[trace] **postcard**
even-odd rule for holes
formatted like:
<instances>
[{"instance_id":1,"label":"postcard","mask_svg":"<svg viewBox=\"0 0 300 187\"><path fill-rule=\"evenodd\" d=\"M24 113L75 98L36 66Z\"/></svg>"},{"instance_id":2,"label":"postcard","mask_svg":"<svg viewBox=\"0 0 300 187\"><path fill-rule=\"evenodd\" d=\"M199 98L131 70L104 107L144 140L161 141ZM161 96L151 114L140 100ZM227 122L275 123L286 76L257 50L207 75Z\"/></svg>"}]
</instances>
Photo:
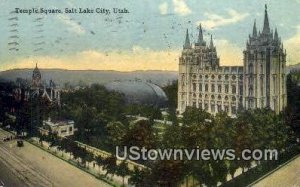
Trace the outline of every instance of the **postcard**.
<instances>
[{"instance_id":1,"label":"postcard","mask_svg":"<svg viewBox=\"0 0 300 187\"><path fill-rule=\"evenodd\" d=\"M74 0L1 0L0 17L0 187L78 186L121 187L206 187L280 186L291 187L300 186L300 22L299 16L300 0L272 1L247 0L243 1L225 0L214 1L202 0L97 0L78 1Z\"/></svg>"}]
</instances>

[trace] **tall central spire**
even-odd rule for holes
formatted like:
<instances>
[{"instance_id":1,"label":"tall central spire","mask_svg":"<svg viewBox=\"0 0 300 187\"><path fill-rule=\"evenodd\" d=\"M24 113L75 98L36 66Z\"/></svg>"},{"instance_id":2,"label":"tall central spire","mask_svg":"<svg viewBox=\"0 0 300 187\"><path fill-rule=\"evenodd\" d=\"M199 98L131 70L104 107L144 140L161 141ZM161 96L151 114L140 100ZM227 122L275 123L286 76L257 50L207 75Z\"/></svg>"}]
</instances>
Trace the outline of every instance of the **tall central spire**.
<instances>
[{"instance_id":1,"label":"tall central spire","mask_svg":"<svg viewBox=\"0 0 300 187\"><path fill-rule=\"evenodd\" d=\"M275 28L274 40L278 41L279 39L278 35L277 28Z\"/></svg>"},{"instance_id":2,"label":"tall central spire","mask_svg":"<svg viewBox=\"0 0 300 187\"><path fill-rule=\"evenodd\" d=\"M200 23L199 30L198 43L199 45L204 46L206 45L203 38L203 33L201 24Z\"/></svg>"},{"instance_id":3,"label":"tall central spire","mask_svg":"<svg viewBox=\"0 0 300 187\"><path fill-rule=\"evenodd\" d=\"M269 34L270 32L269 19L268 18L267 5L265 5L265 13L264 22L263 29L262 33L265 34Z\"/></svg>"},{"instance_id":4,"label":"tall central spire","mask_svg":"<svg viewBox=\"0 0 300 187\"><path fill-rule=\"evenodd\" d=\"M189 36L188 29L187 29L186 33L186 37L184 46L183 47L184 49L188 49L191 48Z\"/></svg>"},{"instance_id":5,"label":"tall central spire","mask_svg":"<svg viewBox=\"0 0 300 187\"><path fill-rule=\"evenodd\" d=\"M210 46L211 50L214 46L212 36L211 34Z\"/></svg>"},{"instance_id":6,"label":"tall central spire","mask_svg":"<svg viewBox=\"0 0 300 187\"><path fill-rule=\"evenodd\" d=\"M253 37L257 37L257 31L256 24L256 20L254 21L253 30Z\"/></svg>"}]
</instances>

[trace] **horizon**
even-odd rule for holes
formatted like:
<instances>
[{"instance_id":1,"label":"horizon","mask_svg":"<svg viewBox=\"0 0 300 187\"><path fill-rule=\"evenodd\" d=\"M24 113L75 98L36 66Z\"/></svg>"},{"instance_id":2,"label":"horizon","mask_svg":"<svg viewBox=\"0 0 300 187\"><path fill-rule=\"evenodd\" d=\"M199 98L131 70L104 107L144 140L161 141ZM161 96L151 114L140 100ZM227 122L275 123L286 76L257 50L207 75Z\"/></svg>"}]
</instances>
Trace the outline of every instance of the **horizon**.
<instances>
[{"instance_id":1,"label":"horizon","mask_svg":"<svg viewBox=\"0 0 300 187\"><path fill-rule=\"evenodd\" d=\"M40 68L38 67L39 70L42 71L54 70L69 71L105 71L109 72L108 71L116 72L127 73L134 72L153 71L159 71L174 72L178 72L175 70L165 70L155 69L139 70L140 69L128 71L124 70L125 71L113 70L103 70L99 69L101 70L93 69L72 69L56 68ZM0 70L0 74L2 72L10 71L23 70L34 70L34 68L12 68L14 69Z\"/></svg>"},{"instance_id":2,"label":"horizon","mask_svg":"<svg viewBox=\"0 0 300 187\"><path fill-rule=\"evenodd\" d=\"M111 70L92 69L73 69L55 68L39 68L39 66L38 65L38 69L42 71L53 70L70 71L108 71L124 73L136 72L141 71L141 72L146 71L159 71L174 72L178 72L178 70L169 70L153 69L139 70L141 69L127 71L125 70L121 71L119 70L115 70L111 69ZM27 68L16 68L4 70L0 70L0 74L2 72L10 71L23 70L33 70L34 68L35 67L29 68L25 67ZM287 67L295 66L300 65L300 62L298 63L287 65ZM243 67L242 65L241 67Z\"/></svg>"},{"instance_id":3,"label":"horizon","mask_svg":"<svg viewBox=\"0 0 300 187\"><path fill-rule=\"evenodd\" d=\"M143 10L145 6L145 2L130 3L116 0L102 3L102 8L111 8L116 6L128 9L129 13L105 15L91 14L49 14L45 15L35 14L10 14L16 8L29 9L33 7L54 8L61 8L98 7L98 4L90 0L83 2L77 2L72 0L64 1L41 1L37 3L33 0L29 0L26 4L20 6L17 2L4 1L3 5L4 11L0 13L0 18L7 27L0 28L0 32L3 33L0 37L4 42L0 45L0 71L13 69L34 68L35 63L39 64L40 69L92 70L114 71L125 72L154 70L167 71L178 71L178 59L181 53L184 41L186 29L189 29L191 41L195 43L198 33L198 25L202 24L205 39L208 44L211 33L215 43L221 66L242 66L243 62L242 57L248 35L252 33L253 24L256 19L258 30L262 29L263 17L265 7L267 3L270 23L273 32L276 27L287 52L287 65L299 64L300 59L300 19L295 13L300 6L300 1L296 0L286 3L278 0L262 2L258 0L243 2L227 1L223 0L213 4L207 0L203 0L201 4L191 0L165 0L148 2L147 15ZM283 15L290 19L282 19Z\"/></svg>"}]
</instances>

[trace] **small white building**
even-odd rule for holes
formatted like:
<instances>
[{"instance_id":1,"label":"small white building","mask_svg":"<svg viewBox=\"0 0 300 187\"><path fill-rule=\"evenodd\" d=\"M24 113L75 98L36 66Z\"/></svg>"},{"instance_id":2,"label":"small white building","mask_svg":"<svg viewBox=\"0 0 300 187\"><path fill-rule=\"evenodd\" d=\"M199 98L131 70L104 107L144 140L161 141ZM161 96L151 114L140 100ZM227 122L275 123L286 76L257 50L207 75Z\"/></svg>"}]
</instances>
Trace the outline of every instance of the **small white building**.
<instances>
[{"instance_id":1,"label":"small white building","mask_svg":"<svg viewBox=\"0 0 300 187\"><path fill-rule=\"evenodd\" d=\"M43 131L43 133L48 134L48 132L56 133L58 137L64 137L74 135L74 122L73 120L59 121L54 122L49 119L50 120L44 121L43 122L43 130L41 132Z\"/></svg>"}]
</instances>

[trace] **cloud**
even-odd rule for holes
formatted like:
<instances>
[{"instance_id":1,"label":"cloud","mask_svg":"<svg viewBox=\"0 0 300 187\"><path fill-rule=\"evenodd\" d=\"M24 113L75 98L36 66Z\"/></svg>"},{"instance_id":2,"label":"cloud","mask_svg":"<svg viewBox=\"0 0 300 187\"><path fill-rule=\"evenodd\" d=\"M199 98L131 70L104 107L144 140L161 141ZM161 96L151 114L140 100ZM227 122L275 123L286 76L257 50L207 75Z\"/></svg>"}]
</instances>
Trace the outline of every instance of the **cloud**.
<instances>
[{"instance_id":1,"label":"cloud","mask_svg":"<svg viewBox=\"0 0 300 187\"><path fill-rule=\"evenodd\" d=\"M300 48L300 26L299 24L296 28L297 30L296 34L289 38L283 41L284 47L286 48L287 52L287 63L292 64L300 63L300 52L299 54Z\"/></svg>"},{"instance_id":2,"label":"cloud","mask_svg":"<svg viewBox=\"0 0 300 187\"><path fill-rule=\"evenodd\" d=\"M147 70L169 70L178 71L178 59L180 54L180 50L166 51L157 51L146 48L142 48L138 46L134 46L131 51L113 51L109 52L92 50L88 50L84 51L74 54L66 56L59 57L49 56L41 56L19 59L14 62L8 62L3 66L3 70L7 69L20 68L32 68L35 62L37 62L41 68L59 68L77 70L87 69L96 70L109 70L124 71Z\"/></svg>"},{"instance_id":3,"label":"cloud","mask_svg":"<svg viewBox=\"0 0 300 187\"><path fill-rule=\"evenodd\" d=\"M57 16L57 19L64 24L68 26L67 28L73 32L77 33L77 34L81 35L86 33L86 30L80 25L75 21L73 20L68 16L61 14Z\"/></svg>"},{"instance_id":4,"label":"cloud","mask_svg":"<svg viewBox=\"0 0 300 187\"><path fill-rule=\"evenodd\" d=\"M203 27L204 27L207 29L214 29L212 28L228 25L244 20L248 15L249 17L249 13L240 13L232 9L231 9L227 11L227 15L228 14L226 17L217 14L205 12L204 14L207 19L208 20L203 20L198 22L197 25L198 25L201 23Z\"/></svg>"},{"instance_id":5,"label":"cloud","mask_svg":"<svg viewBox=\"0 0 300 187\"><path fill-rule=\"evenodd\" d=\"M214 40L215 45L217 49L218 56L220 57L220 65L225 66L235 66L239 65L242 66L243 64L243 49L242 49L238 46L236 44L232 43L227 40L223 39L219 40Z\"/></svg>"},{"instance_id":6,"label":"cloud","mask_svg":"<svg viewBox=\"0 0 300 187\"><path fill-rule=\"evenodd\" d=\"M186 0L173 0L174 12L182 16L184 16L192 13L191 9L188 6L185 1Z\"/></svg>"},{"instance_id":7,"label":"cloud","mask_svg":"<svg viewBox=\"0 0 300 187\"><path fill-rule=\"evenodd\" d=\"M147 70L165 70L178 71L178 60L181 53L181 49L171 50L157 51L147 48L143 48L139 46L135 46L129 51L111 51L109 52L93 50L86 50L77 53L59 57L55 56L41 56L18 59L14 60L14 62L5 62L6 65L1 66L0 70L4 70L18 68L33 68L36 61L40 68L56 68L78 70L88 69L93 70L109 70L124 71ZM220 64L230 66L239 65L243 65L242 56L242 49L227 40L222 39L220 40L214 40L220 60Z\"/></svg>"},{"instance_id":8,"label":"cloud","mask_svg":"<svg viewBox=\"0 0 300 187\"><path fill-rule=\"evenodd\" d=\"M168 3L166 2L162 3L159 5L160 14L165 15L168 13Z\"/></svg>"}]
</instances>

